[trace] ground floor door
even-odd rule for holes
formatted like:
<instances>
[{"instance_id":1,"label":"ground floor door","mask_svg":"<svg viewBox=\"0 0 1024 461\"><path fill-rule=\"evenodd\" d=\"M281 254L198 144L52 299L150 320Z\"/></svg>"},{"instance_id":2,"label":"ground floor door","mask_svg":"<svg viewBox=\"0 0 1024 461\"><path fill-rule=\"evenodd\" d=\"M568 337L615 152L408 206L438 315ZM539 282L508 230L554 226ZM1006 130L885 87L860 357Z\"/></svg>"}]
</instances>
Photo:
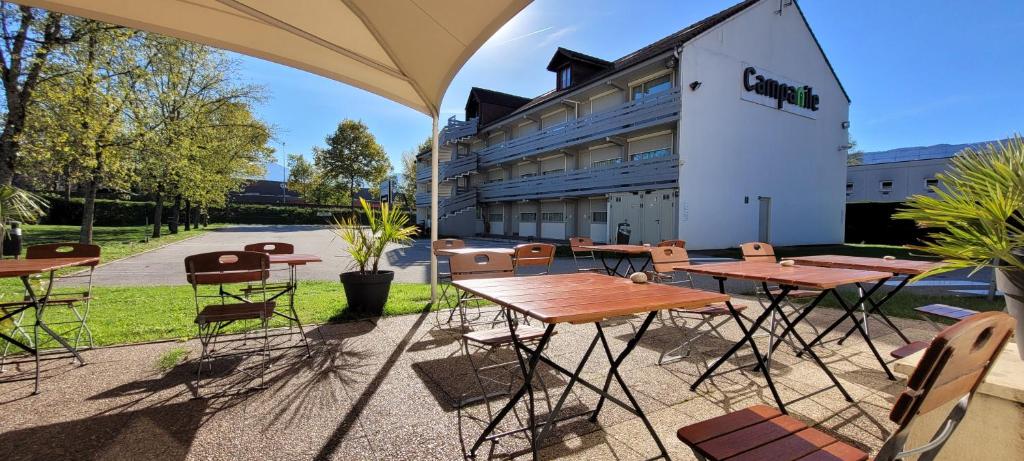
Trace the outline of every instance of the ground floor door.
<instances>
[{"instance_id":1,"label":"ground floor door","mask_svg":"<svg viewBox=\"0 0 1024 461\"><path fill-rule=\"evenodd\" d=\"M609 195L608 239L609 243L616 243L620 235L629 234L629 244L655 244L663 240L677 238L678 204L678 191L674 189L664 189L662 190L642 191L623 193L614 193Z\"/></svg>"},{"instance_id":2,"label":"ground floor door","mask_svg":"<svg viewBox=\"0 0 1024 461\"><path fill-rule=\"evenodd\" d=\"M758 231L758 241L766 243L771 243L771 197L758 196L759 206Z\"/></svg>"}]
</instances>

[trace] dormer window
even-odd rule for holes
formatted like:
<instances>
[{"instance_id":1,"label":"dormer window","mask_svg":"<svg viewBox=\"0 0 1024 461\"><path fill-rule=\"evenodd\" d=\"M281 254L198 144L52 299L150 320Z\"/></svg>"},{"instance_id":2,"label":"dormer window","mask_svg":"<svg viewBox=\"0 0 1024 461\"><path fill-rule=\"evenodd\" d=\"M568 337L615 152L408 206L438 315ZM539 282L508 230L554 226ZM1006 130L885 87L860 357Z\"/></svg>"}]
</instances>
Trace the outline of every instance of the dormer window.
<instances>
[{"instance_id":1,"label":"dormer window","mask_svg":"<svg viewBox=\"0 0 1024 461\"><path fill-rule=\"evenodd\" d=\"M567 65L561 69L558 74L558 79L557 86L559 90L567 88L571 85L571 67Z\"/></svg>"}]
</instances>

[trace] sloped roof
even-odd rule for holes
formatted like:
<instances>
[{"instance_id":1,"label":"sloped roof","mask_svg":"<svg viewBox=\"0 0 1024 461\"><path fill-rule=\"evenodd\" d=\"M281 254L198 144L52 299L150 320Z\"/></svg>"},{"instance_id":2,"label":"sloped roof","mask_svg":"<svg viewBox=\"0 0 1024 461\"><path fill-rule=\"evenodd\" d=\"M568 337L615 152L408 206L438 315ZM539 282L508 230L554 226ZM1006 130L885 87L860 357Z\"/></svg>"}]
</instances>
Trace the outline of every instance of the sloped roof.
<instances>
[{"instance_id":1,"label":"sloped roof","mask_svg":"<svg viewBox=\"0 0 1024 461\"><path fill-rule=\"evenodd\" d=\"M599 68L608 68L613 66L614 63L579 52L561 47L559 47L554 54L547 67L547 71L556 71L565 62L570 60L584 62Z\"/></svg>"},{"instance_id":2,"label":"sloped roof","mask_svg":"<svg viewBox=\"0 0 1024 461\"><path fill-rule=\"evenodd\" d=\"M467 108L474 97L478 102L498 105L506 107L517 108L531 101L530 98L518 96L502 92L477 87L473 87L467 100Z\"/></svg>"}]
</instances>

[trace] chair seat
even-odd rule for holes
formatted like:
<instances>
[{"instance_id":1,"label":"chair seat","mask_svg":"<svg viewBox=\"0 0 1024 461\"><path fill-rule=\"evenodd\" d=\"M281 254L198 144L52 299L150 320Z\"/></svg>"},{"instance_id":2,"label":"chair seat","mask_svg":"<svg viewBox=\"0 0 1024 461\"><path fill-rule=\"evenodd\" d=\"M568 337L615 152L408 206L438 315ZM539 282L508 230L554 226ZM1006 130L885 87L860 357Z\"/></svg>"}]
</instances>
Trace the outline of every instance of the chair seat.
<instances>
[{"instance_id":1,"label":"chair seat","mask_svg":"<svg viewBox=\"0 0 1024 461\"><path fill-rule=\"evenodd\" d=\"M577 272L597 272L602 273L606 271L606 269L593 267L594 268L577 268Z\"/></svg>"},{"instance_id":2,"label":"chair seat","mask_svg":"<svg viewBox=\"0 0 1024 461\"><path fill-rule=\"evenodd\" d=\"M690 309L686 311L707 316L726 315L730 314L728 307L723 303L714 303L695 309ZM740 313L748 307L742 304L733 304L734 309Z\"/></svg>"},{"instance_id":3,"label":"chair seat","mask_svg":"<svg viewBox=\"0 0 1024 461\"><path fill-rule=\"evenodd\" d=\"M772 460L776 461L797 460L811 460L862 461L868 458L867 453L814 429L774 408L763 405L757 405L681 428L677 432L677 437L697 452L711 460Z\"/></svg>"},{"instance_id":4,"label":"chair seat","mask_svg":"<svg viewBox=\"0 0 1024 461\"><path fill-rule=\"evenodd\" d=\"M927 341L914 341L898 348L890 352L891 356L897 359L901 359L911 355L919 351L927 348L931 343Z\"/></svg>"},{"instance_id":5,"label":"chair seat","mask_svg":"<svg viewBox=\"0 0 1024 461\"><path fill-rule=\"evenodd\" d=\"M969 317L978 313L978 311L941 304L931 304L929 305L921 306L914 309L916 311L921 313L954 320L960 320Z\"/></svg>"},{"instance_id":6,"label":"chair seat","mask_svg":"<svg viewBox=\"0 0 1024 461\"><path fill-rule=\"evenodd\" d=\"M821 291L813 290L805 290L797 289L789 292L787 295L788 298L796 299L803 298L812 298L816 297L820 295ZM776 296L781 293L781 289L770 289L769 292L772 296Z\"/></svg>"},{"instance_id":7,"label":"chair seat","mask_svg":"<svg viewBox=\"0 0 1024 461\"><path fill-rule=\"evenodd\" d=\"M275 302L218 304L205 306L195 319L195 323L202 324L214 322L219 322L248 319L259 319L273 317L275 306Z\"/></svg>"},{"instance_id":8,"label":"chair seat","mask_svg":"<svg viewBox=\"0 0 1024 461\"><path fill-rule=\"evenodd\" d=\"M493 346L513 343L513 338L511 332L508 328L496 328L494 329L474 331L464 334L462 337L469 341L486 345ZM545 329L538 327L524 325L517 327L517 336L522 341L529 341L539 339L544 335Z\"/></svg>"}]
</instances>

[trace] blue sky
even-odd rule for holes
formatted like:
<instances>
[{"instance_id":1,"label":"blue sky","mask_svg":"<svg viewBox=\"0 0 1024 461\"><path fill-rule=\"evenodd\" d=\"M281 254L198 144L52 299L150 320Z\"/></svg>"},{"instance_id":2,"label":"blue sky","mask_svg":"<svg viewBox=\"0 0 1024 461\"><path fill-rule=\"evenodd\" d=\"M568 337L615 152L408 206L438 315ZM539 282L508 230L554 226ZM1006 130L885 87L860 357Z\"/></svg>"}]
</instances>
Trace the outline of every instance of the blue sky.
<instances>
[{"instance_id":1,"label":"blue sky","mask_svg":"<svg viewBox=\"0 0 1024 461\"><path fill-rule=\"evenodd\" d=\"M944 143L962 143L1003 138L1015 132L1024 132L1024 61L1020 47L1024 40L1024 0L942 0L858 1L804 0L799 3L851 99L851 134L865 151ZM554 87L554 76L544 68L558 45L612 61L735 3L739 0L614 1L600 0L536 0L488 41L456 76L442 105L443 119L455 114L460 118L470 86L479 86L532 98ZM278 151L308 155L345 118L364 120L397 166L402 152L411 150L430 133L429 117L366 92L312 74L252 58L242 57L241 80L266 86L270 98L257 109L261 117L278 128ZM279 180L281 171L267 173Z\"/></svg>"}]
</instances>

